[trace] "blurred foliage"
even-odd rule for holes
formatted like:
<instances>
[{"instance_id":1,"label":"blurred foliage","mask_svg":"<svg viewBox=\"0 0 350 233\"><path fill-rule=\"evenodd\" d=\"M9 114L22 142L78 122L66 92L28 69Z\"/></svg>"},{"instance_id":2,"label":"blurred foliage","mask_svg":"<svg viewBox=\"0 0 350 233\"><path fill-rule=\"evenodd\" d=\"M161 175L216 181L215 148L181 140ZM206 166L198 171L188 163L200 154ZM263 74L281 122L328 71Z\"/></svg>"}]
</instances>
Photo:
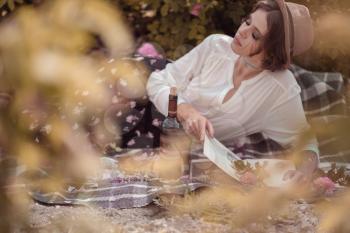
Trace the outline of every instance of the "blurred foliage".
<instances>
[{"instance_id":1,"label":"blurred foliage","mask_svg":"<svg viewBox=\"0 0 350 233\"><path fill-rule=\"evenodd\" d=\"M119 136L119 131L106 125L109 119L105 112L116 98L116 92L128 93L131 88L134 98L144 93L137 78L146 74L138 70L129 73L127 69L133 71L133 63L119 59L133 51L133 39L123 21L121 13L117 9L106 2L95 0L59 0L49 1L40 7L24 6L17 9L15 14L11 15L0 26L0 177L0 188L5 191L0 192L0 232L12 232L27 226L28 196L25 191L17 188L20 184L26 184L33 188L43 190L59 190L68 183L83 182L84 178L95 175L99 170L99 157L102 153L95 147L108 141L115 142ZM109 51L110 57L107 61L104 56L87 54L95 44L94 37L99 36ZM126 75L124 82L131 87L116 86L116 80ZM111 64L116 68L115 72L103 73L101 69ZM43 178L41 167L51 174ZM23 168L26 172L18 177L18 168Z\"/></svg>"},{"instance_id":2,"label":"blurred foliage","mask_svg":"<svg viewBox=\"0 0 350 233\"><path fill-rule=\"evenodd\" d=\"M0 8L5 7L7 6L10 10L14 10L15 9L15 5L18 4L23 4L24 2L24 0L0 0Z\"/></svg>"}]
</instances>

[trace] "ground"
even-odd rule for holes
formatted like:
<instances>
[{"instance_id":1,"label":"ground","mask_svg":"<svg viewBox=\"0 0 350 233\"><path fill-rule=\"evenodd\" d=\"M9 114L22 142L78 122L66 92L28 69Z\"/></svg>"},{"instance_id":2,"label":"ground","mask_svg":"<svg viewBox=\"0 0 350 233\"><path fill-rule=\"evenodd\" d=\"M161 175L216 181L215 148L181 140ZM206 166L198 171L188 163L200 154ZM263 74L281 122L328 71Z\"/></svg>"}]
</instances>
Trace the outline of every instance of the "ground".
<instances>
[{"instance_id":1,"label":"ground","mask_svg":"<svg viewBox=\"0 0 350 233\"><path fill-rule=\"evenodd\" d=\"M285 217L273 218L269 215L264 223L252 223L244 227L233 227L228 224L223 224L205 221L203 218L197 218L187 214L178 216L170 215L170 211L153 204L143 208L123 209L106 209L90 207L50 206L45 206L35 203L30 206L30 224L35 232L136 232L210 232L257 233L265 232L272 233L302 233L316 232L319 219L314 212L313 205L302 201L293 201L288 207L289 216Z\"/></svg>"}]
</instances>

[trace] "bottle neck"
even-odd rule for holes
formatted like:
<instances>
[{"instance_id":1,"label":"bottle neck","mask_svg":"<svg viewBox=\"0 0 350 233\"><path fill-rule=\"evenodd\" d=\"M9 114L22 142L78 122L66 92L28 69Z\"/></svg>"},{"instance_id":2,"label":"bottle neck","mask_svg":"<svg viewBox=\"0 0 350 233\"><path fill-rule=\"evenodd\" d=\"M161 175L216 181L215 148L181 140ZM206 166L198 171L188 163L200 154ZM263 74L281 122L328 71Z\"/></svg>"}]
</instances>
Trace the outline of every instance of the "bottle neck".
<instances>
[{"instance_id":1,"label":"bottle neck","mask_svg":"<svg viewBox=\"0 0 350 233\"><path fill-rule=\"evenodd\" d=\"M177 95L169 95L168 112L168 117L172 118L176 118L177 114Z\"/></svg>"}]
</instances>

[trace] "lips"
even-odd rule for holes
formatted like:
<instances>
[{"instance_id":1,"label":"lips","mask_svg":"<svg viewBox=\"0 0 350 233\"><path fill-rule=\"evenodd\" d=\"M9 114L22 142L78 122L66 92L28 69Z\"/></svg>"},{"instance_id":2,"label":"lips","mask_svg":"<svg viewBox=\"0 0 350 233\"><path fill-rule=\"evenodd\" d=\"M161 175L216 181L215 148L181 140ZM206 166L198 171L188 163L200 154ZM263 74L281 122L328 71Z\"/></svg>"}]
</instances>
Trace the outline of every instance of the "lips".
<instances>
[{"instance_id":1,"label":"lips","mask_svg":"<svg viewBox=\"0 0 350 233\"><path fill-rule=\"evenodd\" d=\"M242 46L242 45L240 41L237 37L234 37L233 41L234 39L234 44L235 42L238 46Z\"/></svg>"}]
</instances>

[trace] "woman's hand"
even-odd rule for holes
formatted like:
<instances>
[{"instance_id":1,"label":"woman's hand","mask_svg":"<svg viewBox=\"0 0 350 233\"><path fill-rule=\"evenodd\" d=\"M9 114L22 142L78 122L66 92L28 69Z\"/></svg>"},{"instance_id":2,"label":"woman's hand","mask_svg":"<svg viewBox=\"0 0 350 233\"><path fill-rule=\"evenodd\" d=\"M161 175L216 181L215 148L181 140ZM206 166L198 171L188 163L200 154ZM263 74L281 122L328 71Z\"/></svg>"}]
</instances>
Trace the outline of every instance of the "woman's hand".
<instances>
[{"instance_id":1,"label":"woman's hand","mask_svg":"<svg viewBox=\"0 0 350 233\"><path fill-rule=\"evenodd\" d=\"M206 130L211 138L214 134L214 130L212 125L208 119L203 116L195 109L189 104L182 103L184 104L178 104L178 110L177 112L179 121L183 124L185 131L189 134L194 136L197 140L202 141L204 140L204 137L206 132Z\"/></svg>"},{"instance_id":2,"label":"woman's hand","mask_svg":"<svg viewBox=\"0 0 350 233\"><path fill-rule=\"evenodd\" d=\"M306 184L311 182L313 177L312 176L316 169L317 169L318 163L317 154L311 151L305 150L302 155L305 159L304 160L296 170L292 170L288 171L285 173L283 178L284 180L288 180L290 179L292 183L297 184Z\"/></svg>"}]
</instances>

